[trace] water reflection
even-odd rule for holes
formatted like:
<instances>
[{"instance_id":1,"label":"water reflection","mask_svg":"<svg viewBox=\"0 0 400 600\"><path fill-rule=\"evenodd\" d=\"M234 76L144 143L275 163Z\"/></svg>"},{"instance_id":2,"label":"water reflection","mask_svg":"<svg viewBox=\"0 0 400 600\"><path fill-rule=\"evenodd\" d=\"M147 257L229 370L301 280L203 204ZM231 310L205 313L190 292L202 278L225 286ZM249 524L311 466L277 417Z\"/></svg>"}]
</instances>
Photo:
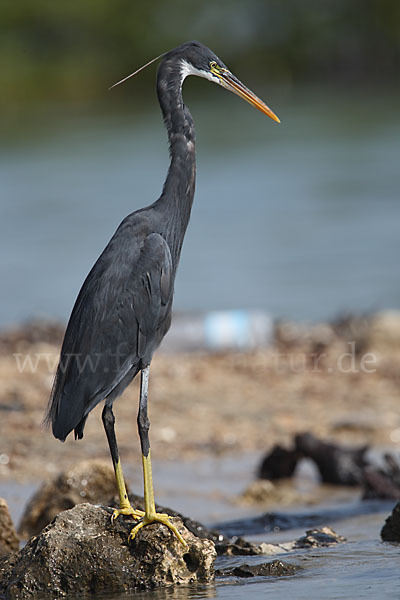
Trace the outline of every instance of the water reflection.
<instances>
[{"instance_id":1,"label":"water reflection","mask_svg":"<svg viewBox=\"0 0 400 600\"><path fill-rule=\"evenodd\" d=\"M126 600L130 598L137 600L190 600L208 598L215 598L217 594L215 583L214 582L209 584L195 584L188 586L180 586L164 588L146 591L137 591L131 594L115 595L94 596L92 600Z\"/></svg>"}]
</instances>

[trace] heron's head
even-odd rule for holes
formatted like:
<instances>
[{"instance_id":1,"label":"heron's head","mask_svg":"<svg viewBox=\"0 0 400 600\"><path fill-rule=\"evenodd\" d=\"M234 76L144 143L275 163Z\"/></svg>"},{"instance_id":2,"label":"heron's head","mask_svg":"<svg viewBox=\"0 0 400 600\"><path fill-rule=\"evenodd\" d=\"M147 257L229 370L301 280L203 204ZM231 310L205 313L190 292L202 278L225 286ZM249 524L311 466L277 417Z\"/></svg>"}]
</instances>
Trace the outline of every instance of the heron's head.
<instances>
[{"instance_id":1,"label":"heron's head","mask_svg":"<svg viewBox=\"0 0 400 600\"><path fill-rule=\"evenodd\" d=\"M164 55L164 60L173 62L180 66L182 81L189 75L196 75L207 79L221 86L237 95L277 122L280 123L279 119L271 109L236 77L231 72L221 60L206 46L196 41L192 41L181 45Z\"/></svg>"},{"instance_id":2,"label":"heron's head","mask_svg":"<svg viewBox=\"0 0 400 600\"><path fill-rule=\"evenodd\" d=\"M221 86L242 98L275 121L279 123L279 119L271 109L236 77L231 72L226 66L209 48L197 41L189 41L153 59L123 79L113 85L110 89L124 82L135 75L154 62L162 58L159 70L164 75L161 79L161 87L167 88L170 80L175 85L181 85L187 76L194 75L205 78Z\"/></svg>"}]
</instances>

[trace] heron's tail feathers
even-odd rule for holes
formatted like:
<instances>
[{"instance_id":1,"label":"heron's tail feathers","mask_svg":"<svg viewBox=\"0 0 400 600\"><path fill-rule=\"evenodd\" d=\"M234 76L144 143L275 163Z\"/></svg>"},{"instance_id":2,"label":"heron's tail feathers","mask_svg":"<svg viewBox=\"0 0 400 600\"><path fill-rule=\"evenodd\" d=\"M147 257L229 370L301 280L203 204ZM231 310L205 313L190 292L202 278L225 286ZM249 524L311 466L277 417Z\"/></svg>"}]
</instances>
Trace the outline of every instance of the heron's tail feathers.
<instances>
[{"instance_id":1,"label":"heron's tail feathers","mask_svg":"<svg viewBox=\"0 0 400 600\"><path fill-rule=\"evenodd\" d=\"M72 430L75 430L75 438L80 440L83 436L83 432L86 420L89 412L86 408L86 404L78 390L67 390L64 385L65 381L64 375L60 369L57 370L43 423L48 428L51 424L53 435L59 440L64 441Z\"/></svg>"}]
</instances>

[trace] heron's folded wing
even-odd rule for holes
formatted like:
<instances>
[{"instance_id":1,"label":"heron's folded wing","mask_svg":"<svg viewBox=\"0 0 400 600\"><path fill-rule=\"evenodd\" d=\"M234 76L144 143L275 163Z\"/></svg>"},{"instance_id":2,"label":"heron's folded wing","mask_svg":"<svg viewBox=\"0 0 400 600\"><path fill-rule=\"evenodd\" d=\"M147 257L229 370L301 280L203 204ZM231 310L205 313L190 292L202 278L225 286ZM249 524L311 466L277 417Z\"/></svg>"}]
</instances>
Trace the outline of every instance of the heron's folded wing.
<instances>
[{"instance_id":1,"label":"heron's folded wing","mask_svg":"<svg viewBox=\"0 0 400 600\"><path fill-rule=\"evenodd\" d=\"M170 250L164 239L157 232L145 236L141 245L117 245L105 250L89 274L80 292L71 315L65 336L58 369L50 401L48 420L54 421L58 418L68 423L68 429L72 430L83 416L116 388L132 369L134 376L142 363L149 362L153 353L168 329L173 291L173 272Z\"/></svg>"}]
</instances>

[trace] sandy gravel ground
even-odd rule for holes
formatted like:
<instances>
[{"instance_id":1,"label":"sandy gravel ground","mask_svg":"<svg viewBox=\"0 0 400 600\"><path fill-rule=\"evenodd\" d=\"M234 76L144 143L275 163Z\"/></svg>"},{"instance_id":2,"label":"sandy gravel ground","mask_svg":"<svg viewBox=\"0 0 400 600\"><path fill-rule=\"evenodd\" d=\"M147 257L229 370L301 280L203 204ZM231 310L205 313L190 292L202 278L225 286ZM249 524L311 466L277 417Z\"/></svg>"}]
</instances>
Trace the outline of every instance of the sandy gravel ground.
<instances>
[{"instance_id":1,"label":"sandy gravel ground","mask_svg":"<svg viewBox=\"0 0 400 600\"><path fill-rule=\"evenodd\" d=\"M367 443L400 449L400 313L384 312L369 318L344 319L334 324L323 324L306 327L291 323L282 323L276 326L276 339L273 347L252 353L169 355L159 352L152 363L150 386L150 407L152 456L160 460L189 460L201 456L269 449L274 443L288 444L295 432L309 431L322 437L352 444ZM62 445L41 424L51 387L62 335L62 328L49 324L32 324L2 333L0 337L0 478L35 481L52 474L81 458L108 458L108 449L101 421L101 405L89 416L83 440L75 442L71 436ZM117 434L123 461L140 461L139 441L136 429L136 414L138 402L138 385L135 381L115 404Z\"/></svg>"}]
</instances>

